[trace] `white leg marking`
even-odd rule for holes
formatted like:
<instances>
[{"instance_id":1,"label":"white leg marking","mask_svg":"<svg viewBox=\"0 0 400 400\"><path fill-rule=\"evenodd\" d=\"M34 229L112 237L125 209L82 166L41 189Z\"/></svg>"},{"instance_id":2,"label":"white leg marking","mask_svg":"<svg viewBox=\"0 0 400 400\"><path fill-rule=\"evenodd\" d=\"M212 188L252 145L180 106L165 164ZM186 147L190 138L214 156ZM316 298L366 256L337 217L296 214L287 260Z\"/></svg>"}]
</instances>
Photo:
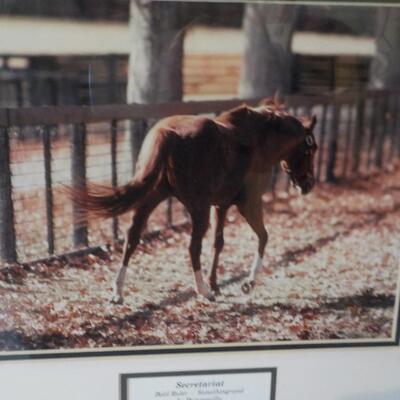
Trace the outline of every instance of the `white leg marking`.
<instances>
[{"instance_id":1,"label":"white leg marking","mask_svg":"<svg viewBox=\"0 0 400 400\"><path fill-rule=\"evenodd\" d=\"M125 280L127 267L128 266L122 265L118 271L114 284L113 296L113 300L112 301L116 303L122 303L123 299L123 288Z\"/></svg>"},{"instance_id":2,"label":"white leg marking","mask_svg":"<svg viewBox=\"0 0 400 400\"><path fill-rule=\"evenodd\" d=\"M262 261L263 259L257 251L254 256L253 262L250 269L249 280L255 282L257 274L262 265Z\"/></svg>"},{"instance_id":3,"label":"white leg marking","mask_svg":"<svg viewBox=\"0 0 400 400\"><path fill-rule=\"evenodd\" d=\"M196 285L196 289L197 293L209 299L211 299L214 297L212 292L208 285L204 282L201 271L195 271L194 273Z\"/></svg>"}]
</instances>

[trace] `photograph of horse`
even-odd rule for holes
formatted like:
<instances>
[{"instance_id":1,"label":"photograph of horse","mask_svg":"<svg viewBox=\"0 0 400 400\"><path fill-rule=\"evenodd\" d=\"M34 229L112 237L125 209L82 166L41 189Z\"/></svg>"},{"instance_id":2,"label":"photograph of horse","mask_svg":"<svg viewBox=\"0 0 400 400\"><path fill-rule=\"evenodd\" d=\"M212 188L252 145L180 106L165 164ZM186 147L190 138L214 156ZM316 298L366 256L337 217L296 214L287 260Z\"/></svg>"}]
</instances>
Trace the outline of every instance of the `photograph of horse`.
<instances>
[{"instance_id":1,"label":"photograph of horse","mask_svg":"<svg viewBox=\"0 0 400 400\"><path fill-rule=\"evenodd\" d=\"M43 0L17 7L17 0L0 7L3 31L13 40L0 41L0 358L51 357L150 353L372 346L398 345L400 330L400 129L399 8L374 4L368 7L272 2L109 1L93 6L92 0L47 2ZM27 49L26 37L36 38Z\"/></svg>"}]
</instances>

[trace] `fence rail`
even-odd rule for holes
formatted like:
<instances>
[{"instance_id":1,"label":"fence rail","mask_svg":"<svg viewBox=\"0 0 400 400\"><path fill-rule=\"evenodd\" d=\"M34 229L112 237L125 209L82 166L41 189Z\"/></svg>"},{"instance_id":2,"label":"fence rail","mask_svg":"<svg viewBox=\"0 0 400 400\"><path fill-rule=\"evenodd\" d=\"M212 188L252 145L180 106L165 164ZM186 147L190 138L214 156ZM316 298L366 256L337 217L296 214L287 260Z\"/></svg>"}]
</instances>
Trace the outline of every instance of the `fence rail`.
<instances>
[{"instance_id":1,"label":"fence rail","mask_svg":"<svg viewBox=\"0 0 400 400\"><path fill-rule=\"evenodd\" d=\"M175 114L216 114L245 102L252 105L257 104L259 99L236 99L228 100L150 104L46 107L32 108L0 109L0 262L8 263L31 260L99 244L107 238L118 239L128 220L114 218L109 225L95 225L85 217L82 211L65 200L59 190L61 183L67 183L77 187L85 187L87 180L110 184L114 187L131 174L137 149L126 149L129 144L138 143L137 137L126 138L137 134L137 129L130 130L128 122L135 121L152 120ZM315 96L291 96L287 98L288 107L295 115L318 114L318 123L315 134L320 148L315 161L317 180L334 182L341 177L363 175L383 168L400 157L399 91L381 90ZM288 179L275 167L269 190L288 190ZM175 222L178 206L170 199L165 205L163 226L170 226ZM36 139L22 140L17 133L26 127L37 130ZM105 232L103 236L96 236L98 232Z\"/></svg>"},{"instance_id":2,"label":"fence rail","mask_svg":"<svg viewBox=\"0 0 400 400\"><path fill-rule=\"evenodd\" d=\"M0 126L24 126L65 124L107 122L114 119L118 120L127 119L160 118L175 114L197 114L218 113L244 103L251 105L257 104L261 99L234 99L230 100L216 100L160 103L156 104L121 104L86 106L58 106L36 107L0 109ZM318 105L325 105L354 103L358 98L365 99L372 96L376 98L384 99L388 96L398 95L398 91L382 90L367 90L354 93L345 93L333 95L309 96L298 95L288 96L286 99L290 107L296 107L308 108Z\"/></svg>"}]
</instances>

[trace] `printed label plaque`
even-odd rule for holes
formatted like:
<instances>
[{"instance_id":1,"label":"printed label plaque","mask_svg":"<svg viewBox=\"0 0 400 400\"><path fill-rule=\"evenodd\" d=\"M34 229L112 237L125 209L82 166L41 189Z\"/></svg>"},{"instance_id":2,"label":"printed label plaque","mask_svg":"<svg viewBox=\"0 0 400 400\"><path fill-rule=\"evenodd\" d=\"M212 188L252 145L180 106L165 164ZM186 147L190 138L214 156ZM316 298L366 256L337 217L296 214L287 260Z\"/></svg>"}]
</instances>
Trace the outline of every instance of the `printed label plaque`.
<instances>
[{"instance_id":1,"label":"printed label plaque","mask_svg":"<svg viewBox=\"0 0 400 400\"><path fill-rule=\"evenodd\" d=\"M228 370L172 372L162 373L134 374L121 374L121 400L233 400L275 400L276 382L276 368L266 368L264 369Z\"/></svg>"}]
</instances>

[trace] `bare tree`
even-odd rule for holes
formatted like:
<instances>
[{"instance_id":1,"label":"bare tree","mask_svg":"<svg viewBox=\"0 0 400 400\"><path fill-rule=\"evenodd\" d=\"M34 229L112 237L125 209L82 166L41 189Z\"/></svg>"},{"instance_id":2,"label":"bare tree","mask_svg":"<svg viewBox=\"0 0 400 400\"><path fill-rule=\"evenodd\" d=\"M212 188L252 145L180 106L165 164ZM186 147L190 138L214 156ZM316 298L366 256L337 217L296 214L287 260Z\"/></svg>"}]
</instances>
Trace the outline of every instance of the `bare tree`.
<instances>
[{"instance_id":1,"label":"bare tree","mask_svg":"<svg viewBox=\"0 0 400 400\"><path fill-rule=\"evenodd\" d=\"M292 64L291 41L298 13L298 6L289 5L246 4L243 23L245 39L245 46L239 92L242 97L257 97L274 95L278 90L282 93L289 93L291 85L291 68Z\"/></svg>"},{"instance_id":2,"label":"bare tree","mask_svg":"<svg viewBox=\"0 0 400 400\"><path fill-rule=\"evenodd\" d=\"M400 88L400 8L394 7L387 8L382 7L377 10L376 19L376 30L375 34L376 42L376 53L374 58L371 63L369 81L370 87L375 88ZM396 152L400 156L400 136L398 120L400 102L397 95L395 96L386 96L374 106L379 109L378 113L385 116L377 133L372 138L376 141L375 164L379 169L383 165L385 150L385 141L390 140L390 148L389 155L390 159Z\"/></svg>"},{"instance_id":3,"label":"bare tree","mask_svg":"<svg viewBox=\"0 0 400 400\"><path fill-rule=\"evenodd\" d=\"M400 8L395 7L391 8L382 8L378 8L376 23L376 54L371 64L370 75L370 86L375 88L392 87L400 87L400 81Z\"/></svg>"},{"instance_id":4,"label":"bare tree","mask_svg":"<svg viewBox=\"0 0 400 400\"><path fill-rule=\"evenodd\" d=\"M181 22L181 4L177 2L160 2L148 0L131 0L130 7L130 38L131 48L129 60L127 99L128 103L150 103L174 101L182 100L182 85L183 43L184 35ZM131 125L131 143L133 159L133 164L135 165L138 152L140 148L147 125L146 121L138 121Z\"/></svg>"}]
</instances>

